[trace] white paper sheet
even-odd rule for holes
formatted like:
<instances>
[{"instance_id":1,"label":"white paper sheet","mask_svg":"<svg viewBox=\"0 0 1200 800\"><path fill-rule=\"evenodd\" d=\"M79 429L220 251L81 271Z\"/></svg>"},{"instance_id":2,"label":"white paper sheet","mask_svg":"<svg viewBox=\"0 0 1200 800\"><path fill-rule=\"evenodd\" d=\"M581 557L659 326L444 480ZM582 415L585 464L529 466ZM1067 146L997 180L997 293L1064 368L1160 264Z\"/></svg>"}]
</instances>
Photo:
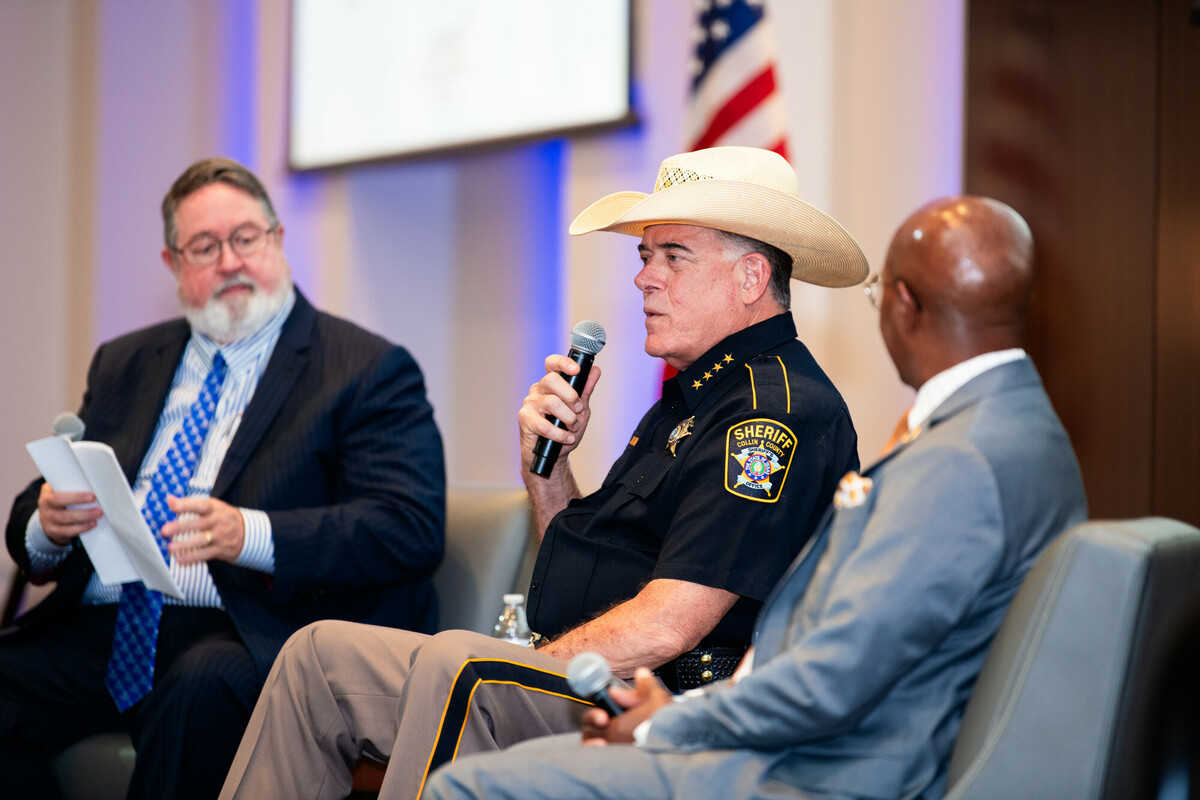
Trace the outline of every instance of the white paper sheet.
<instances>
[{"instance_id":1,"label":"white paper sheet","mask_svg":"<svg viewBox=\"0 0 1200 800\"><path fill-rule=\"evenodd\" d=\"M177 598L182 598L182 593L160 553L156 542L140 513L129 485L111 448L104 443L85 441L72 443L62 437L53 436L28 443L26 447L47 482L58 491L90 491L96 496L98 504L104 513L93 530L82 535L80 539L102 582L108 585L140 580L148 587Z\"/></svg>"}]
</instances>

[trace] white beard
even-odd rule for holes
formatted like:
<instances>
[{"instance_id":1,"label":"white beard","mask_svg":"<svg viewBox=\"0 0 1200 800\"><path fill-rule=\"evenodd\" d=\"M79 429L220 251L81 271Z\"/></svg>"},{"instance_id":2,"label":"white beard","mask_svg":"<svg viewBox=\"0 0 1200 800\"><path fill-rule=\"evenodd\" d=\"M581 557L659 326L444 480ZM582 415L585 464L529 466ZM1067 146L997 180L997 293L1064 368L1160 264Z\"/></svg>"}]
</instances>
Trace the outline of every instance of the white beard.
<instances>
[{"instance_id":1,"label":"white beard","mask_svg":"<svg viewBox=\"0 0 1200 800\"><path fill-rule=\"evenodd\" d=\"M291 276L286 274L276 290L269 294L263 291L255 281L245 276L235 276L222 283L203 307L190 306L180 298L181 307L193 330L201 332L219 344L228 344L256 332L264 325L283 307L293 287ZM223 291L238 284L248 286L253 290L248 297L237 297L230 300L222 300L218 295Z\"/></svg>"}]
</instances>

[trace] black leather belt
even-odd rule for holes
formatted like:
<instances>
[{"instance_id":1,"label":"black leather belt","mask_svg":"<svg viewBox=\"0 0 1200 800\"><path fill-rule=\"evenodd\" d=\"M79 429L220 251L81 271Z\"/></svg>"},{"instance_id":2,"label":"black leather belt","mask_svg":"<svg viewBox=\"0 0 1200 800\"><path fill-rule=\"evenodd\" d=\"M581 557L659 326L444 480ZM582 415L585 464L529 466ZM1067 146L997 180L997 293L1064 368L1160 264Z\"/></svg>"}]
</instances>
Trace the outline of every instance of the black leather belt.
<instances>
[{"instance_id":1,"label":"black leather belt","mask_svg":"<svg viewBox=\"0 0 1200 800\"><path fill-rule=\"evenodd\" d=\"M676 694L730 677L740 663L746 651L747 647L713 646L702 646L686 653L663 665L655 671L667 689Z\"/></svg>"}]
</instances>

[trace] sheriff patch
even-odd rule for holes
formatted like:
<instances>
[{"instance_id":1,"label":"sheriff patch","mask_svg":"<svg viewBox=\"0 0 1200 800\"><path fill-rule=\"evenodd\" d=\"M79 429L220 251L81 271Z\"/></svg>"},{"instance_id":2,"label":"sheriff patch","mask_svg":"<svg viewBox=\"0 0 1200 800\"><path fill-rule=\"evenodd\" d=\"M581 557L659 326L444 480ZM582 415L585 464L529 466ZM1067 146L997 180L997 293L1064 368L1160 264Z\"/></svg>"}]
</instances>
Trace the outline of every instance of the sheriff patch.
<instances>
[{"instance_id":1,"label":"sheriff patch","mask_svg":"<svg viewBox=\"0 0 1200 800\"><path fill-rule=\"evenodd\" d=\"M730 427L727 433L727 454L725 489L731 493L754 501L772 503L779 498L795 450L796 438L788 427L772 419L759 418L749 420Z\"/></svg>"}]
</instances>

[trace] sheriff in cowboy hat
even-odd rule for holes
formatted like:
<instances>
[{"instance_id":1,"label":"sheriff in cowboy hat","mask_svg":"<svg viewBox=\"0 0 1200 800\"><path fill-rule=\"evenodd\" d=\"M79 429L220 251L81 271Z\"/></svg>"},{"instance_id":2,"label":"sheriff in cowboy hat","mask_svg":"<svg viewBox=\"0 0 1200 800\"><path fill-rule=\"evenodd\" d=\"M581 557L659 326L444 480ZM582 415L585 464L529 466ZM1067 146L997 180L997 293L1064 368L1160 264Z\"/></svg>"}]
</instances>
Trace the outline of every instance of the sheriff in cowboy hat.
<instances>
[{"instance_id":1,"label":"sheriff in cowboy hat","mask_svg":"<svg viewBox=\"0 0 1200 800\"><path fill-rule=\"evenodd\" d=\"M646 349L681 371L663 385L662 399L645 414L600 489L583 497L571 474L570 454L584 437L602 364L597 362L578 393L561 375L577 375L580 366L565 355L550 355L518 412L524 478L534 524L542 538L527 599L529 624L546 641L530 649L466 631L446 631L432 638L402 631L324 624L318 635L298 637L276 665L277 681L265 692L226 786L226 797L293 796L318 783L349 786L348 773L328 782L336 741L304 735L318 724L296 710L324 708L321 701L345 675L368 675L373 690L343 693L337 709L342 741L389 741L388 797L418 797L427 775L444 761L550 733L578 732L579 705L563 677L571 660L582 651L599 651L619 677L649 665L672 692L685 691L730 676L747 649L757 610L809 536L844 473L857 467L856 438L844 401L796 335L788 304L790 277L830 287L860 283L867 267L858 247L834 220L799 200L793 170L774 153L744 148L717 148L665 160L653 194L623 193L604 198L578 217L571 233L605 229L639 236L641 267L634 276L646 317ZM548 473L529 474L539 435L562 444L562 453ZM389 694L400 702L390 725L379 728L378 697ZM289 753L286 759L255 758L261 752ZM471 703L456 705L466 691Z\"/></svg>"},{"instance_id":2,"label":"sheriff in cowboy hat","mask_svg":"<svg viewBox=\"0 0 1200 800\"><path fill-rule=\"evenodd\" d=\"M525 480L535 519L547 523L530 595L531 625L552 640L541 652L568 659L580 644L601 642L616 674L625 675L640 663L653 667L671 691L681 691L730 675L748 644L756 610L815 528L842 475L858 467L856 435L842 397L798 337L789 307L791 278L830 288L861 284L869 268L857 243L834 219L798 198L796 174L786 160L772 151L741 147L720 147L671 156L661 163L652 193L621 192L603 197L581 212L569 228L573 236L601 230L637 236L641 267L632 278L643 298L646 353L663 359L679 373L663 383L661 399L645 414L599 490L582 498L571 475L568 456L584 437L600 366L593 367L579 394L559 374L575 375L580 367L564 355L548 356L545 376L532 386L519 415ZM618 584L632 596L575 629L554 633L563 610L580 608L579 598ZM529 476L530 454L539 435L561 443L563 452L549 476ZM680 634L664 649L652 633L661 627ZM546 416L556 415L567 427L552 426Z\"/></svg>"}]
</instances>

